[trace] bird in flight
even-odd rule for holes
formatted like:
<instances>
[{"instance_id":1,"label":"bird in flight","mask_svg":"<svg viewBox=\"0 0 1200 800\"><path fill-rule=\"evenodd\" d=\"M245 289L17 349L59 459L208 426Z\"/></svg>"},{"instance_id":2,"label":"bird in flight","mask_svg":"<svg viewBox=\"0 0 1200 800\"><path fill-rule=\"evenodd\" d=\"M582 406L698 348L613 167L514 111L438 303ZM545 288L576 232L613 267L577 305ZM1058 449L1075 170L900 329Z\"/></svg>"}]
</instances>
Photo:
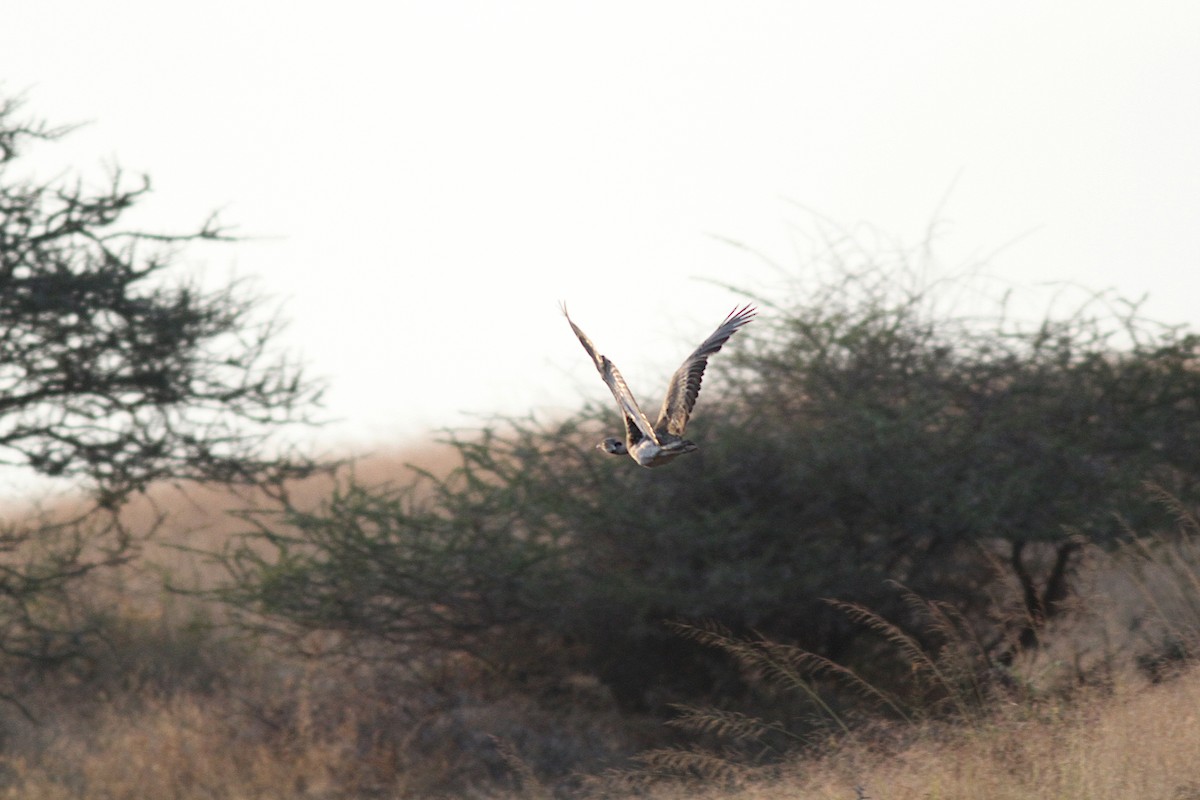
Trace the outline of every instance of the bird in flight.
<instances>
[{"instance_id":1,"label":"bird in flight","mask_svg":"<svg viewBox=\"0 0 1200 800\"><path fill-rule=\"evenodd\" d=\"M561 305L563 314L614 396L625 423L625 441L610 436L596 447L614 455L629 455L640 465L648 468L662 465L681 455L698 449L696 444L683 438L688 420L697 399L708 358L719 351L732 335L754 318L757 309L748 304L733 310L716 330L698 347L694 350L672 376L657 420L653 426L641 410L623 378L611 360L597 352L591 340L570 318L565 303Z\"/></svg>"}]
</instances>

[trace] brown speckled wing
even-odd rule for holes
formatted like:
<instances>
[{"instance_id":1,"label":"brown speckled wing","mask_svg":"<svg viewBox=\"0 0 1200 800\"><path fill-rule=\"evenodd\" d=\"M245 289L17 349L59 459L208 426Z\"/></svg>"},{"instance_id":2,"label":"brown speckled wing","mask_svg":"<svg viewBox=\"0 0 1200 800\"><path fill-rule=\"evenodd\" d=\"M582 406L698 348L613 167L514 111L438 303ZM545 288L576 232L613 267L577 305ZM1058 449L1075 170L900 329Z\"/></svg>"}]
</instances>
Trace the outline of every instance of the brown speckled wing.
<instances>
[{"instance_id":1,"label":"brown speckled wing","mask_svg":"<svg viewBox=\"0 0 1200 800\"><path fill-rule=\"evenodd\" d=\"M732 335L754 318L757 309L748 304L739 309L735 308L718 328L688 357L673 375L657 420L654 427L659 436L665 433L677 436L683 435L699 393L708 358L719 351Z\"/></svg>"},{"instance_id":2,"label":"brown speckled wing","mask_svg":"<svg viewBox=\"0 0 1200 800\"><path fill-rule=\"evenodd\" d=\"M625 422L628 444L634 444L646 437L657 443L658 439L648 419L641 410L622 376L613 363L606 357L598 353L590 339L570 318L565 305L561 304L561 309L568 322L612 393Z\"/></svg>"}]
</instances>

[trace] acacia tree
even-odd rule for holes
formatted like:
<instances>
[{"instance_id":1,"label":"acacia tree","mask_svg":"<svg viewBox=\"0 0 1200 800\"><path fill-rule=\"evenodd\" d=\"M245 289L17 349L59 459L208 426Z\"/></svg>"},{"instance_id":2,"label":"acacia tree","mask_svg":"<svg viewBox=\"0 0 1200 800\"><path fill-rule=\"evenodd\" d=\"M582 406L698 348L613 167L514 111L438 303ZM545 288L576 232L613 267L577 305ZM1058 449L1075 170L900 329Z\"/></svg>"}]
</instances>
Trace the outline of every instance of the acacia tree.
<instances>
[{"instance_id":1,"label":"acacia tree","mask_svg":"<svg viewBox=\"0 0 1200 800\"><path fill-rule=\"evenodd\" d=\"M1141 317L1137 304L1091 294L1076 312L1027 323L1011 317L1002 302L970 317L941 292L964 284L931 286L904 253L894 264L849 239L824 257L830 273L795 283L795 297L759 298L760 319L706 380L702 412L690 426L702 449L662 470L639 470L626 460L598 458L591 445L615 422L607 403L553 425L503 418L491 429L452 437L462 464L446 477L424 475L400 491L349 483L320 509L286 507L252 517L257 526L246 541L220 555L231 579L220 595L255 624L302 640L308 631L338 631L348 646L395 647L403 658L440 648L475 655L525 676L563 664L597 676L632 708L739 690L732 666L664 628L664 620L713 621L740 635L751 631L837 659L878 680L907 681L907 667L882 656L879 642L825 599L854 602L903 625L914 621L909 592L897 592L889 581L954 608L978 632L988 659L1003 663L1021 646L1036 646L1045 622L1063 609L1081 542L1112 546L1128 529L1150 532L1170 519L1143 487L1150 480L1187 504L1200 503L1200 335Z\"/></svg>"},{"instance_id":2,"label":"acacia tree","mask_svg":"<svg viewBox=\"0 0 1200 800\"><path fill-rule=\"evenodd\" d=\"M94 501L87 510L74 518L7 521L0 530L0 651L38 658L61 658L80 640L77 621L62 618L71 583L91 570L129 557L132 539L115 514L129 497L155 480L172 479L257 484L308 473L314 464L273 447L272 436L285 423L301 421L320 393L296 364L275 350L278 322L259 317L260 302L236 281L213 291L169 274L184 243L228 238L213 217L191 232L161 234L123 228L122 215L145 199L151 187L146 179L131 185L118 170L102 188L90 189L79 178L43 182L16 175L16 166L30 143L53 141L67 132L21 118L19 102L0 99L0 464L76 481Z\"/></svg>"}]
</instances>

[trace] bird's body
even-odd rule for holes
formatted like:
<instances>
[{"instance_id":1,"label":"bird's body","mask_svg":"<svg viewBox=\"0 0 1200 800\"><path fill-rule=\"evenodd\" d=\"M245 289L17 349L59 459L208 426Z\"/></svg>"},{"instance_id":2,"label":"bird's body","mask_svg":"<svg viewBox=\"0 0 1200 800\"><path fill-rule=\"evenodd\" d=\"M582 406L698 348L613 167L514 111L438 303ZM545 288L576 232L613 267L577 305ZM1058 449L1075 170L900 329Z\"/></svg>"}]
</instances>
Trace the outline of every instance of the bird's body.
<instances>
[{"instance_id":1,"label":"bird's body","mask_svg":"<svg viewBox=\"0 0 1200 800\"><path fill-rule=\"evenodd\" d=\"M652 426L641 410L620 373L608 358L598 353L588 336L571 320L564 304L562 310L575 334L591 358L612 393L623 416L626 432L624 442L614 437L606 438L597 448L614 455L627 454L643 467L655 467L667 463L680 455L698 450L697 444L683 438L687 423L697 398L708 358L720 350L730 336L754 318L755 308L747 305L730 313L722 324L685 360L672 377L656 423Z\"/></svg>"}]
</instances>

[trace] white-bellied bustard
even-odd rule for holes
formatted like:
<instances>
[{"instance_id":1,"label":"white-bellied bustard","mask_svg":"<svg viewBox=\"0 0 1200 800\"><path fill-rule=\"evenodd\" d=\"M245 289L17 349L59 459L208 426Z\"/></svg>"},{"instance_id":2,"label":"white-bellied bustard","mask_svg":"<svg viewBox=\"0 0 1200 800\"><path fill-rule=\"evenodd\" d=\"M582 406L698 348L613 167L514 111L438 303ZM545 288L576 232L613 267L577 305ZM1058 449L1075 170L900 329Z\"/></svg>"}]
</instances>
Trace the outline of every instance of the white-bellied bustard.
<instances>
[{"instance_id":1,"label":"white-bellied bustard","mask_svg":"<svg viewBox=\"0 0 1200 800\"><path fill-rule=\"evenodd\" d=\"M681 455L698 449L696 444L682 437L697 399L708 358L719 351L731 336L754 318L756 309L748 304L731 312L722 323L683 363L672 376L657 421L651 426L615 365L606 357L598 353L590 339L570 318L563 303L562 312L615 398L624 420L626 433L624 442L615 437L608 437L596 447L614 455L628 454L642 467L657 467Z\"/></svg>"}]
</instances>

